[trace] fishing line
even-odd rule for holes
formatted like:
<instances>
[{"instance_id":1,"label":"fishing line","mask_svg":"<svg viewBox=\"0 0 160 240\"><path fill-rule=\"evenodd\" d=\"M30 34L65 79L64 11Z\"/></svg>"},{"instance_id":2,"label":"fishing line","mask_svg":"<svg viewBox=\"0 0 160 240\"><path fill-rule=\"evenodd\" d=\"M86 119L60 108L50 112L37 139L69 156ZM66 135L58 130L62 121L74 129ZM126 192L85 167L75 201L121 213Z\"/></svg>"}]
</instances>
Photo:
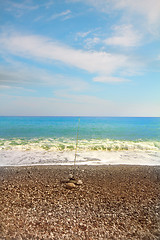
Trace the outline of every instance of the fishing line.
<instances>
[{"instance_id":1,"label":"fishing line","mask_svg":"<svg viewBox=\"0 0 160 240\"><path fill-rule=\"evenodd\" d=\"M80 122L80 118L79 118L77 132L76 145L75 152L74 165L74 174L75 172L75 168L77 155L78 142L79 128Z\"/></svg>"}]
</instances>

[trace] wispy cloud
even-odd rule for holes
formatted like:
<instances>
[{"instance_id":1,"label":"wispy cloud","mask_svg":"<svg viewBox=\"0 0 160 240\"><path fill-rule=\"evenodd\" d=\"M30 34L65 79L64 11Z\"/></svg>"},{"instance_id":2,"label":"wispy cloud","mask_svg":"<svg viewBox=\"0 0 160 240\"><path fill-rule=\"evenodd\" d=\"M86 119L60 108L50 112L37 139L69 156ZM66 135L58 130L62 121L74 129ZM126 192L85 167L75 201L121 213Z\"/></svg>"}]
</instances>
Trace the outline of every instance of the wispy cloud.
<instances>
[{"instance_id":1,"label":"wispy cloud","mask_svg":"<svg viewBox=\"0 0 160 240\"><path fill-rule=\"evenodd\" d=\"M21 91L25 92L23 91L27 92L25 91L29 92L33 92L34 94L35 90L27 88L21 87L10 86L6 85L1 85L0 83L0 91L3 90L1 91L8 90L16 90Z\"/></svg>"},{"instance_id":2,"label":"wispy cloud","mask_svg":"<svg viewBox=\"0 0 160 240\"><path fill-rule=\"evenodd\" d=\"M38 116L81 116L135 116L148 116L148 108L151 109L150 116L159 116L159 102L154 105L151 103L147 104L142 102L135 103L121 102L117 103L93 96L81 95L69 95L64 99L58 96L54 97L50 97L18 96L8 95L4 94L0 94L0 114L5 116L10 115L15 115ZM68 96L68 102L66 99Z\"/></svg>"},{"instance_id":3,"label":"wispy cloud","mask_svg":"<svg viewBox=\"0 0 160 240\"><path fill-rule=\"evenodd\" d=\"M85 49L94 49L97 44L102 44L102 43L104 44L101 38L100 39L100 34L98 33L100 29L101 28L96 28L85 32L77 32L75 38L76 41L80 41Z\"/></svg>"},{"instance_id":4,"label":"wispy cloud","mask_svg":"<svg viewBox=\"0 0 160 240\"><path fill-rule=\"evenodd\" d=\"M29 12L42 8L47 10L48 9L54 4L54 0L49 0L42 3L39 3L32 0L22 0L21 2L8 0L6 0L1 4L3 5L5 10L9 12L13 15L17 17L20 17ZM39 17L35 18L38 19L38 18Z\"/></svg>"},{"instance_id":5,"label":"wispy cloud","mask_svg":"<svg viewBox=\"0 0 160 240\"><path fill-rule=\"evenodd\" d=\"M128 82L131 81L125 78L116 77L108 76L99 76L92 79L96 82L111 83L119 83L124 82Z\"/></svg>"},{"instance_id":6,"label":"wispy cloud","mask_svg":"<svg viewBox=\"0 0 160 240\"><path fill-rule=\"evenodd\" d=\"M96 45L99 43L101 43L101 39L98 37L92 37L94 38L89 38L85 39L84 43L85 41L85 48L90 49L91 49Z\"/></svg>"},{"instance_id":7,"label":"wispy cloud","mask_svg":"<svg viewBox=\"0 0 160 240\"><path fill-rule=\"evenodd\" d=\"M71 17L71 11L69 10L64 11L59 13L54 14L49 18L47 19L49 20L53 20L58 18L63 17L63 20L65 20Z\"/></svg>"},{"instance_id":8,"label":"wispy cloud","mask_svg":"<svg viewBox=\"0 0 160 240\"><path fill-rule=\"evenodd\" d=\"M44 115L51 116L49 115L56 116L95 116L106 115L108 110L108 114L113 115L115 109L115 105L111 102L94 96L80 95L68 95L62 98L57 95L56 97L41 97L11 96L2 94L0 97L0 102L2 103L0 106L0 113L3 115L8 115L8 113L11 115L27 115L32 116L39 115L43 116ZM23 113L25 108L25 114ZM105 113L104 111L105 108Z\"/></svg>"},{"instance_id":9,"label":"wispy cloud","mask_svg":"<svg viewBox=\"0 0 160 240\"><path fill-rule=\"evenodd\" d=\"M79 32L76 34L76 38L80 37L83 38L90 34L92 31L90 30L91 31L83 32Z\"/></svg>"},{"instance_id":10,"label":"wispy cloud","mask_svg":"<svg viewBox=\"0 0 160 240\"><path fill-rule=\"evenodd\" d=\"M60 90L61 91L56 91L55 93L55 97L58 99L64 99L64 100L69 102L73 102L77 104L82 104L84 106L86 104L89 106L87 107L92 106L93 109L95 107L93 106L103 105L101 106L107 105L108 105L108 106L112 104L112 102L108 100L100 98L101 97L91 96L93 95L77 94L73 94L72 92L72 94L66 91Z\"/></svg>"},{"instance_id":11,"label":"wispy cloud","mask_svg":"<svg viewBox=\"0 0 160 240\"><path fill-rule=\"evenodd\" d=\"M7 66L0 66L0 86L1 90L3 88L7 89L12 88L20 88L27 89L29 86L30 88L37 87L41 87L46 86L52 88L54 88L52 87L68 89L70 91L79 92L87 89L88 88L88 84L84 81L78 78L70 76L60 74L56 74L49 72L46 70L29 66L24 65L19 63L15 64L11 64Z\"/></svg>"},{"instance_id":12,"label":"wispy cloud","mask_svg":"<svg viewBox=\"0 0 160 240\"><path fill-rule=\"evenodd\" d=\"M44 7L48 9L49 8L54 4L54 0L49 0L44 3Z\"/></svg>"},{"instance_id":13,"label":"wispy cloud","mask_svg":"<svg viewBox=\"0 0 160 240\"><path fill-rule=\"evenodd\" d=\"M126 71L133 68L133 60L126 55L122 54L109 53L104 51L89 51L79 50L69 47L65 45L62 45L50 39L45 38L40 36L30 35L31 36L16 34L4 34L0 36L0 50L1 52L5 51L5 53L11 54L27 58L34 58L37 60L41 60L59 61L65 64L78 68L85 70L91 73L97 73L101 75L107 74L108 75L115 73L117 71L122 71L125 69Z\"/></svg>"},{"instance_id":14,"label":"wispy cloud","mask_svg":"<svg viewBox=\"0 0 160 240\"><path fill-rule=\"evenodd\" d=\"M40 7L38 6L40 5L35 5L29 4L26 2L18 3L10 1L7 2L9 3L11 8L14 9L30 10L34 10Z\"/></svg>"},{"instance_id":15,"label":"wispy cloud","mask_svg":"<svg viewBox=\"0 0 160 240\"><path fill-rule=\"evenodd\" d=\"M11 87L7 85L1 85L0 83L0 89L3 89L1 90L6 89L10 89Z\"/></svg>"},{"instance_id":16,"label":"wispy cloud","mask_svg":"<svg viewBox=\"0 0 160 240\"><path fill-rule=\"evenodd\" d=\"M41 6L39 4L35 4L31 1L22 1L21 3L8 0L6 0L5 3L5 10L12 13L14 15L18 17L21 17L24 13L25 15L26 11L32 11L37 9Z\"/></svg>"}]
</instances>

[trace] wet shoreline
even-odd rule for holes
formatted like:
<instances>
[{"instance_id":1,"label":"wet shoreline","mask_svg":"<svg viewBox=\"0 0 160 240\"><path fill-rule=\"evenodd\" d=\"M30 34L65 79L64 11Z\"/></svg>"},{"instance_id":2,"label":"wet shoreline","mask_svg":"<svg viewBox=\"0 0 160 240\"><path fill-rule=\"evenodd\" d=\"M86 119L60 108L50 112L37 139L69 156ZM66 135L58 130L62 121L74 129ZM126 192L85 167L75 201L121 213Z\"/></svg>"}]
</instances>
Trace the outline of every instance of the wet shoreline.
<instances>
[{"instance_id":1,"label":"wet shoreline","mask_svg":"<svg viewBox=\"0 0 160 240\"><path fill-rule=\"evenodd\" d=\"M79 165L117 165L121 164L132 165L137 165L160 166L160 152L156 151L144 151L138 150L140 151L77 151L76 164ZM75 151L36 151L6 150L0 150L0 166L21 166L44 165L74 165Z\"/></svg>"}]
</instances>

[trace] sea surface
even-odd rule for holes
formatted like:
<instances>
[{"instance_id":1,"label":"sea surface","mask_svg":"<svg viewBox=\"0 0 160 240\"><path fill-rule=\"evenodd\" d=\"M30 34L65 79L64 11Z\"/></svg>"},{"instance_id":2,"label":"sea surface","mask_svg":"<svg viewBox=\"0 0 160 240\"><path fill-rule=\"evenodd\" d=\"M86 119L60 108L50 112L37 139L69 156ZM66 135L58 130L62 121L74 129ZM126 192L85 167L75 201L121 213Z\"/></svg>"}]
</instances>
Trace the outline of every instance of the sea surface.
<instances>
[{"instance_id":1,"label":"sea surface","mask_svg":"<svg viewBox=\"0 0 160 240\"><path fill-rule=\"evenodd\" d=\"M144 117L0 117L0 154L1 159L0 165L5 165L5 162L14 164L16 157L23 158L30 156L30 157L26 162L32 160L32 164L38 164L39 160L34 160L37 153L40 159L42 155L46 157L45 163L67 163L73 162L74 154L76 147L76 141L78 136L77 157L78 161L82 163L87 162L90 158L90 164L93 159L95 164L99 163L103 159L103 164L107 156L110 161L106 162L112 164L115 158L125 158L129 160L130 156L138 161L139 153L147 158L147 163L158 165L160 164L160 118ZM51 159L54 154L54 161ZM14 153L15 155L15 159L13 159ZM25 164L22 160L21 164Z\"/></svg>"}]
</instances>

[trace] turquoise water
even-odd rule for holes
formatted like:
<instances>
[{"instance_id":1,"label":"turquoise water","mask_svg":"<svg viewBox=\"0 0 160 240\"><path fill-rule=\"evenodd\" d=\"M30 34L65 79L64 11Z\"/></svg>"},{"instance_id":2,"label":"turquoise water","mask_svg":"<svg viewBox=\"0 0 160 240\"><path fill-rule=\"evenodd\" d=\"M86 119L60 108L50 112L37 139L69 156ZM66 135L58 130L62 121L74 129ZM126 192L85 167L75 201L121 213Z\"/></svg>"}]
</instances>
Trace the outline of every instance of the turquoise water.
<instances>
[{"instance_id":1,"label":"turquoise water","mask_svg":"<svg viewBox=\"0 0 160 240\"><path fill-rule=\"evenodd\" d=\"M122 117L80 117L79 132L79 148L88 148L94 150L112 150L112 148L118 150L129 149L130 147L134 149L138 146L143 149L143 147L147 149L151 147L160 149L160 118ZM67 149L72 151L75 147L75 143L79 117L0 117L0 145L2 149L7 149L12 147L21 145L27 149L29 149L34 146L39 146L46 150L53 148L61 150Z\"/></svg>"}]
</instances>

